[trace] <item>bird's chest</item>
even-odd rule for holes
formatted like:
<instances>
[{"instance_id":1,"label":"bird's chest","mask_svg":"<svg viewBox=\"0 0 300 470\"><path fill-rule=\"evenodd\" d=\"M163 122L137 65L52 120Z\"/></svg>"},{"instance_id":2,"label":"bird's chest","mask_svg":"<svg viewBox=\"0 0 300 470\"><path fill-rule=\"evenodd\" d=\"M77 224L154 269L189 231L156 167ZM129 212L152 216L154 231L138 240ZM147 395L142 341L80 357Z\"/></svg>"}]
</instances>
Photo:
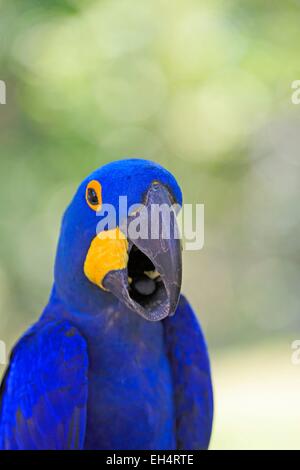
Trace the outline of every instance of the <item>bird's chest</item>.
<instances>
[{"instance_id":1,"label":"bird's chest","mask_svg":"<svg viewBox=\"0 0 300 470\"><path fill-rule=\"evenodd\" d=\"M132 325L124 325L118 324L118 328L114 328L113 322L102 330L98 343L94 341L90 344L89 391L86 441L85 448L120 449L145 449L174 448L174 431L173 395L170 368L165 349L162 323L147 323L143 320Z\"/></svg>"}]
</instances>

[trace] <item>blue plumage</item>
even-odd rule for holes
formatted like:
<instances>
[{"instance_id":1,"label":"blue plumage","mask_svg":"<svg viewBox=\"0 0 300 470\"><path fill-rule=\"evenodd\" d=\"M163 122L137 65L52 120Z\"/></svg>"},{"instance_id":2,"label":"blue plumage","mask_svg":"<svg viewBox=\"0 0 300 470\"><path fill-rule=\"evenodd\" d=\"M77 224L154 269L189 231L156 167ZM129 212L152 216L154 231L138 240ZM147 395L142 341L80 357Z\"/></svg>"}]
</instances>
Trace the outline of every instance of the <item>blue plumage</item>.
<instances>
[{"instance_id":1,"label":"blue plumage","mask_svg":"<svg viewBox=\"0 0 300 470\"><path fill-rule=\"evenodd\" d=\"M4 382L2 400L2 408L0 428L0 449L74 449L83 447L85 435L88 388L88 363L87 344L75 327L66 321L57 320L49 322L40 321L22 337L12 354L10 366Z\"/></svg>"},{"instance_id":2,"label":"blue plumage","mask_svg":"<svg viewBox=\"0 0 300 470\"><path fill-rule=\"evenodd\" d=\"M49 301L40 319L19 341L12 352L10 364L1 387L0 418L0 449L204 449L208 447L211 432L213 409L209 361L203 334L192 310L185 298L181 296L174 316L170 317L174 288L179 296L181 275L180 264L175 263L180 247L173 240L161 258L157 257L159 267L163 270L166 262L166 272L161 273L162 281L156 281L157 296L144 298L127 284L131 297L136 296L132 305L122 300L122 296L94 285L86 276L83 267L101 213L95 214L86 203L86 185L93 179L101 182L103 202L115 205L118 212L118 195L127 195L130 204L142 202L154 181L162 184L154 194L171 195L170 199L181 205L181 192L173 176L160 166L144 160L122 160L105 166L96 171L81 184L64 216L55 264L55 281ZM149 256L149 260L139 257L132 269L132 276L139 276L140 263L149 263L151 258L156 269L155 257L145 241L141 244L137 240L136 244ZM162 303L166 306L161 311L160 321L154 321L153 311ZM170 258L178 272L168 274ZM155 242L153 250L159 251L160 245ZM118 275L125 270L121 269L112 273ZM129 252L133 244L129 241ZM149 315L148 321L143 314ZM103 280L109 279L110 273Z\"/></svg>"}]
</instances>

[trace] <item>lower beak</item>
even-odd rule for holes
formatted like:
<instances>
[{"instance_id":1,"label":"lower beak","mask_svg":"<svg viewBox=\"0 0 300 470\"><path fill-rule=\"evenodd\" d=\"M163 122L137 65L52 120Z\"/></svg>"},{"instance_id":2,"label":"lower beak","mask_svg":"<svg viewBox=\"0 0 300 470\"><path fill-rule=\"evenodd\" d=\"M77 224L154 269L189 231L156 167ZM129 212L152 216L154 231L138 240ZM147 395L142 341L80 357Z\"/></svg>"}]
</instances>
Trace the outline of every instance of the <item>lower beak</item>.
<instances>
[{"instance_id":1,"label":"lower beak","mask_svg":"<svg viewBox=\"0 0 300 470\"><path fill-rule=\"evenodd\" d=\"M181 244L176 219L176 215L173 210L166 213L162 208L171 208L172 202L168 191L161 183L153 183L147 193L144 209L140 212L132 215L127 219L129 260L126 269L110 271L103 280L103 286L123 302L129 308L149 321L157 321L174 314L178 303L181 288L182 270ZM130 223L138 217L141 226L147 226L148 238L137 237L131 238Z\"/></svg>"}]
</instances>

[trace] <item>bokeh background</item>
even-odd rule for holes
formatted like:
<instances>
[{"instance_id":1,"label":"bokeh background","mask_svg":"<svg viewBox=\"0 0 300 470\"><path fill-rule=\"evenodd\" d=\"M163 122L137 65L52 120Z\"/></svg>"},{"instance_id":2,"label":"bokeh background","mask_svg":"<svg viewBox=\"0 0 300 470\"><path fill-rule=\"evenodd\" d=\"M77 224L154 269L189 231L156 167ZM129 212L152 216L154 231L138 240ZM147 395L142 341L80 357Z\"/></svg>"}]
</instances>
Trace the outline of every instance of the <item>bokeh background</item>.
<instances>
[{"instance_id":1,"label":"bokeh background","mask_svg":"<svg viewBox=\"0 0 300 470\"><path fill-rule=\"evenodd\" d=\"M299 294L300 256L299 218L300 178L300 107L291 103L292 82L300 78L299 45L300 0L226 0L105 0L0 0L0 78L7 84L7 105L0 105L0 336L9 349L19 336L39 315L47 300L52 281L53 262L62 212L78 184L90 171L106 162L125 156L148 158L161 163L174 173L182 187L186 203L205 203L205 247L201 252L184 252L184 289L198 313L209 343L215 387L216 412L212 449L300 448L300 366L291 365L291 342L300 337L300 298Z\"/></svg>"}]
</instances>

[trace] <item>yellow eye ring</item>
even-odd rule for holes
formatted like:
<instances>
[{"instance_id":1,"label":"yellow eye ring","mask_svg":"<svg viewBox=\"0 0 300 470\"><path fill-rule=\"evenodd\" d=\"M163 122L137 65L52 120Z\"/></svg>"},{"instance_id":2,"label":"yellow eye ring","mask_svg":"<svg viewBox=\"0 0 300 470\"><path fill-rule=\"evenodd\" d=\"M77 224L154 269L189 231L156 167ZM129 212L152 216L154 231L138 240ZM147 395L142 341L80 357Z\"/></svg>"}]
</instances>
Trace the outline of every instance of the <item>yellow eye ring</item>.
<instances>
[{"instance_id":1,"label":"yellow eye ring","mask_svg":"<svg viewBox=\"0 0 300 470\"><path fill-rule=\"evenodd\" d=\"M102 203L102 189L100 184L97 180L93 180L88 183L88 184L86 188L86 201L89 206L92 210L96 211L100 210Z\"/></svg>"}]
</instances>

